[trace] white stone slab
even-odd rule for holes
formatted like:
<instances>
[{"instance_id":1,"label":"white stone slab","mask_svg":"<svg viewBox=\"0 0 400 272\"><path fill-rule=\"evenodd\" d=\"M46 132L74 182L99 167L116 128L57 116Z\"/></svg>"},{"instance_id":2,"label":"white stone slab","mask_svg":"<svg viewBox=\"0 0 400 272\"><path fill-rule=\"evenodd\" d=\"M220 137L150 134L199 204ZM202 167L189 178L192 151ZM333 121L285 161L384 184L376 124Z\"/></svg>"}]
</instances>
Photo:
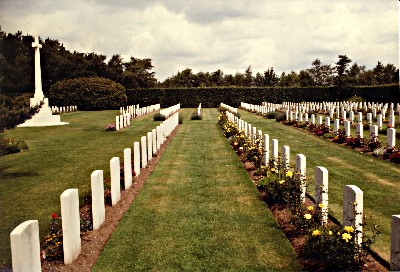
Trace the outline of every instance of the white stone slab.
<instances>
[{"instance_id":1,"label":"white stone slab","mask_svg":"<svg viewBox=\"0 0 400 272\"><path fill-rule=\"evenodd\" d=\"M271 150L272 152L272 156L273 162L275 167L277 167L279 162L279 155L278 144L278 140L276 139L272 139L272 146Z\"/></svg>"},{"instance_id":2,"label":"white stone slab","mask_svg":"<svg viewBox=\"0 0 400 272\"><path fill-rule=\"evenodd\" d=\"M156 155L158 150L157 149L157 133L156 129L153 129L152 132L152 146L153 156L155 156Z\"/></svg>"},{"instance_id":3,"label":"white stone slab","mask_svg":"<svg viewBox=\"0 0 400 272\"><path fill-rule=\"evenodd\" d=\"M81 250L80 227L79 200L78 189L67 189L62 193L60 197L61 207L62 229L63 233L63 241L64 263L69 264L73 262L78 256Z\"/></svg>"},{"instance_id":4,"label":"white stone slab","mask_svg":"<svg viewBox=\"0 0 400 272\"><path fill-rule=\"evenodd\" d=\"M267 166L269 165L269 136L268 134L264 134L263 139L263 164Z\"/></svg>"},{"instance_id":5,"label":"white stone slab","mask_svg":"<svg viewBox=\"0 0 400 272\"><path fill-rule=\"evenodd\" d=\"M92 203L92 213L93 229L96 230L100 228L105 219L105 214L104 191L103 170L96 170L92 172L91 177L91 181Z\"/></svg>"},{"instance_id":6,"label":"white stone slab","mask_svg":"<svg viewBox=\"0 0 400 272\"><path fill-rule=\"evenodd\" d=\"M41 271L40 249L39 232L38 220L29 220L22 223L15 228L10 234L11 251L12 259L12 268L14 272L37 271Z\"/></svg>"},{"instance_id":7,"label":"white stone slab","mask_svg":"<svg viewBox=\"0 0 400 272\"><path fill-rule=\"evenodd\" d=\"M393 149L391 148L395 147L396 143L396 129L392 128L388 128L387 131L387 148L389 149Z\"/></svg>"},{"instance_id":8,"label":"white stone slab","mask_svg":"<svg viewBox=\"0 0 400 272\"><path fill-rule=\"evenodd\" d=\"M390 265L390 270L393 271L400 271L400 215L394 215L392 216L391 225L391 246Z\"/></svg>"},{"instance_id":9,"label":"white stone slab","mask_svg":"<svg viewBox=\"0 0 400 272\"><path fill-rule=\"evenodd\" d=\"M138 142L134 142L134 150L133 154L134 156L134 171L137 177L138 175L139 177L141 167L140 166L141 159L140 158L140 143Z\"/></svg>"},{"instance_id":10,"label":"white stone slab","mask_svg":"<svg viewBox=\"0 0 400 272\"><path fill-rule=\"evenodd\" d=\"M282 167L283 171L287 172L289 170L290 156L290 147L288 146L282 146Z\"/></svg>"},{"instance_id":11,"label":"white stone slab","mask_svg":"<svg viewBox=\"0 0 400 272\"><path fill-rule=\"evenodd\" d=\"M325 167L317 166L315 169L315 211L320 214L322 224L325 225L327 224L328 216L328 171Z\"/></svg>"},{"instance_id":12,"label":"white stone slab","mask_svg":"<svg viewBox=\"0 0 400 272\"><path fill-rule=\"evenodd\" d=\"M300 179L301 193L301 198L302 202L305 202L307 185L306 182L306 157L302 154L297 154L296 157L295 174L295 178L296 178Z\"/></svg>"},{"instance_id":13,"label":"white stone slab","mask_svg":"<svg viewBox=\"0 0 400 272\"><path fill-rule=\"evenodd\" d=\"M112 206L116 205L119 202L120 198L120 161L119 157L113 157L110 161L110 165L111 185L111 194Z\"/></svg>"},{"instance_id":14,"label":"white stone slab","mask_svg":"<svg viewBox=\"0 0 400 272\"><path fill-rule=\"evenodd\" d=\"M363 211L363 191L355 185L345 185L343 193L343 226L352 226L356 233L355 236L355 241L360 244L362 243Z\"/></svg>"},{"instance_id":15,"label":"white stone slab","mask_svg":"<svg viewBox=\"0 0 400 272\"><path fill-rule=\"evenodd\" d=\"M129 148L125 148L124 151L124 186L125 190L129 189L131 187L132 183L132 150Z\"/></svg>"},{"instance_id":16,"label":"white stone slab","mask_svg":"<svg viewBox=\"0 0 400 272\"><path fill-rule=\"evenodd\" d=\"M141 168L145 168L147 165L147 149L146 145L147 143L146 136L142 136L141 139L141 159L142 163Z\"/></svg>"},{"instance_id":17,"label":"white stone slab","mask_svg":"<svg viewBox=\"0 0 400 272\"><path fill-rule=\"evenodd\" d=\"M149 162L152 158L153 153L152 146L153 148L152 132L148 132L147 135L147 152L148 160Z\"/></svg>"}]
</instances>

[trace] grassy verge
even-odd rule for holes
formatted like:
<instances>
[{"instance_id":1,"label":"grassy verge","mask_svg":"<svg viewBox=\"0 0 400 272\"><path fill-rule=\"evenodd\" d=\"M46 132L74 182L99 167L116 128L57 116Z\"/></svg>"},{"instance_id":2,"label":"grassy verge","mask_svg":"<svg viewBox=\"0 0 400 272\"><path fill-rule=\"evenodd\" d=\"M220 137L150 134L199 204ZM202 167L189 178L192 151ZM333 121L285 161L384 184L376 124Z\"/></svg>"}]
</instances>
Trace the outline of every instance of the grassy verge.
<instances>
[{"instance_id":1,"label":"grassy verge","mask_svg":"<svg viewBox=\"0 0 400 272\"><path fill-rule=\"evenodd\" d=\"M314 170L316 166L322 166L328 169L329 173L329 191L330 213L342 222L342 209L343 187L352 184L358 186L364 193L364 212L367 216L367 224L372 225L379 225L382 233L372 248L381 256L389 262L390 250L390 226L391 216L400 212L400 203L396 200L400 199L400 192L398 189L400 185L399 174L400 176L400 166L365 154L360 153L311 134L307 131L288 126L283 125L271 119L266 119L251 113L240 111L241 118L261 130L265 133L270 135L270 140L275 138L279 140L279 149L284 145L290 146L291 158L291 165L294 166L296 154L304 154L307 159L307 175L310 179L309 183L312 183L308 189L310 194L314 196Z\"/></svg>"},{"instance_id":2,"label":"grassy verge","mask_svg":"<svg viewBox=\"0 0 400 272\"><path fill-rule=\"evenodd\" d=\"M296 255L271 214L262 201L258 199L258 193L241 164L216 124L218 113L216 109L203 109L203 120L189 121L192 109L183 109L184 123L167 148L157 167L117 228L92 271L174 271L178 270L199 271L219 271L223 270L242 271L297 271L301 269L296 259Z\"/></svg>"},{"instance_id":3,"label":"grassy verge","mask_svg":"<svg viewBox=\"0 0 400 272\"><path fill-rule=\"evenodd\" d=\"M62 115L62 120L71 124L64 126L33 128L18 128L4 132L5 136L12 136L26 141L29 147L29 151L0 157L0 197L1 201L0 208L1 221L0 228L0 266L9 266L11 262L9 238L10 232L18 225L26 220L35 219L39 220L41 238L47 234L47 224L53 212L59 213L60 208L60 196L63 191L69 188L78 188L81 199L90 192L90 176L93 170L104 169L104 178L109 178L109 162L112 157L118 156L123 162L123 149L128 147L133 148L134 141L139 141L142 136L160 123L152 121L152 114L141 117L132 121L130 127L120 131L105 131L106 124L113 122L118 111L102 111L100 112L75 112Z\"/></svg>"}]
</instances>

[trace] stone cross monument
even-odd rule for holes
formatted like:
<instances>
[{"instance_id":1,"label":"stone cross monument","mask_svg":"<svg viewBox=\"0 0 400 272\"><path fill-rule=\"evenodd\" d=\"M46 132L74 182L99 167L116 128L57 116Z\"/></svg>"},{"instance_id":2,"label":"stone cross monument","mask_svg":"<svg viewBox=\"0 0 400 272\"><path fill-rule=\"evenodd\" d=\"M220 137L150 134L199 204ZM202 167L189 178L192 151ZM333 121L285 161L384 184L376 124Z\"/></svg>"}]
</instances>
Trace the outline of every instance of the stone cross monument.
<instances>
[{"instance_id":1,"label":"stone cross monument","mask_svg":"<svg viewBox=\"0 0 400 272\"><path fill-rule=\"evenodd\" d=\"M45 126L49 126L64 125L69 123L59 121L61 120L59 115L52 115L52 111L50 107L49 108L49 103L48 98L45 98L42 88L41 76L40 55L40 49L42 46L39 42L39 37L36 35L35 40L32 44L32 47L35 48L35 93L33 98L30 98L30 106L33 107L43 102L43 104L38 113L34 115L31 119L27 120L22 124L17 127L26 127Z\"/></svg>"},{"instance_id":2,"label":"stone cross monument","mask_svg":"<svg viewBox=\"0 0 400 272\"><path fill-rule=\"evenodd\" d=\"M31 107L32 107L41 103L40 102L44 100L44 95L42 89L41 73L40 58L40 48L43 46L39 43L39 39L38 36L35 36L35 40L32 44L32 47L35 48L35 91L34 98L31 98L30 103L31 101Z\"/></svg>"}]
</instances>

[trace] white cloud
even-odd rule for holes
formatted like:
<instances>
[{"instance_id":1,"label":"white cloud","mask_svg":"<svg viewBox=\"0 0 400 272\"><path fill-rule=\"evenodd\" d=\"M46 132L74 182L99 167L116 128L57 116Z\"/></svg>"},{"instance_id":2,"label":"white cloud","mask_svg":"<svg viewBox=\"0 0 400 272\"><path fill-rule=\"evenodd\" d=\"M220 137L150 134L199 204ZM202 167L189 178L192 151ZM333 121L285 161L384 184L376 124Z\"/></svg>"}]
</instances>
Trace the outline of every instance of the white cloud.
<instances>
[{"instance_id":1,"label":"white cloud","mask_svg":"<svg viewBox=\"0 0 400 272\"><path fill-rule=\"evenodd\" d=\"M379 61L399 66L398 27L398 7L394 1L378 0L331 1L325 0L314 1L294 0L266 1L262 0L244 1L172 1L108 1L104 0L76 1L45 0L41 1L0 1L0 25L4 31L14 33L18 30L34 35L56 39L63 43L68 50L83 52L95 52L110 57L114 54L120 54L127 60L132 57L152 59L157 78L162 80L186 68L192 68L193 72L223 70L225 74L243 72L251 64L254 73L264 71L271 67L280 73L309 68L316 57L326 64L335 64L338 54L345 54L354 61L371 69Z\"/></svg>"}]
</instances>

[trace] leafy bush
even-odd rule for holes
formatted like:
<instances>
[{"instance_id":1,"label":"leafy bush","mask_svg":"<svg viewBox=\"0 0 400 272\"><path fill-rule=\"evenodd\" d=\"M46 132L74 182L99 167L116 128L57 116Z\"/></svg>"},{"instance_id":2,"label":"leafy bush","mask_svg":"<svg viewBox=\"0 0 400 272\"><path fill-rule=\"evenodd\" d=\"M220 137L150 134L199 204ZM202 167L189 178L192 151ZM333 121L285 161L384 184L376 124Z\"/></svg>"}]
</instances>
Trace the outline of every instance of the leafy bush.
<instances>
[{"instance_id":1,"label":"leafy bush","mask_svg":"<svg viewBox=\"0 0 400 272\"><path fill-rule=\"evenodd\" d=\"M166 116L159 113L155 113L153 116L153 120L156 121L164 121L166 120Z\"/></svg>"},{"instance_id":2,"label":"leafy bush","mask_svg":"<svg viewBox=\"0 0 400 272\"><path fill-rule=\"evenodd\" d=\"M284 113L278 112L276 115L276 121L279 122L286 120L286 114Z\"/></svg>"},{"instance_id":3,"label":"leafy bush","mask_svg":"<svg viewBox=\"0 0 400 272\"><path fill-rule=\"evenodd\" d=\"M30 98L33 94L26 94L13 98L0 94L0 133L7 129L13 129L18 125L24 123L28 119L30 119L33 115L39 111L40 106L30 107Z\"/></svg>"},{"instance_id":4,"label":"leafy bush","mask_svg":"<svg viewBox=\"0 0 400 272\"><path fill-rule=\"evenodd\" d=\"M21 140L15 138L7 137L3 137L5 138L0 138L0 156L16 153L17 153L23 150L28 150L29 148L25 142Z\"/></svg>"},{"instance_id":5,"label":"leafy bush","mask_svg":"<svg viewBox=\"0 0 400 272\"><path fill-rule=\"evenodd\" d=\"M200 114L199 116L197 112L195 112L191 114L191 120L202 120L203 116Z\"/></svg>"},{"instance_id":6,"label":"leafy bush","mask_svg":"<svg viewBox=\"0 0 400 272\"><path fill-rule=\"evenodd\" d=\"M276 119L278 114L280 113L278 112L269 112L265 114L265 118L270 119Z\"/></svg>"},{"instance_id":7,"label":"leafy bush","mask_svg":"<svg viewBox=\"0 0 400 272\"><path fill-rule=\"evenodd\" d=\"M79 78L63 80L58 82L52 86L48 94L49 100L52 105L64 106L75 105L81 110L103 110L116 109L127 104L127 98L125 89L122 85L111 80L97 77L92 77L90 78Z\"/></svg>"}]
</instances>

